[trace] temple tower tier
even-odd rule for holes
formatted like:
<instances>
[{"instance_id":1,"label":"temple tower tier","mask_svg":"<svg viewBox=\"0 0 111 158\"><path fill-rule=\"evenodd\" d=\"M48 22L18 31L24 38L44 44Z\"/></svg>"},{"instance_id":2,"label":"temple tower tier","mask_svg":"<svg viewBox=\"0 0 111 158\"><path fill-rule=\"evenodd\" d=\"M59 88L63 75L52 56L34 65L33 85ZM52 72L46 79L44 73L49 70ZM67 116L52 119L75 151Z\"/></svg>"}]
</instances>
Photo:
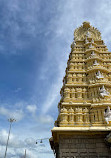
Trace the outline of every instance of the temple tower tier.
<instances>
[{"instance_id":1,"label":"temple tower tier","mask_svg":"<svg viewBox=\"0 0 111 158\"><path fill-rule=\"evenodd\" d=\"M76 29L74 33L74 40L71 46L71 52L68 59L65 77L63 79L63 85L60 92L61 96L61 99L58 105L59 112L57 120L55 122L55 126L52 130L52 137L50 140L51 147L53 150L57 158L103 158L101 157L107 158L111 158L111 153L110 146L111 138L110 134L111 128L111 109L110 111L111 105L111 52L109 52L104 42L101 38L101 33L88 22L84 22L83 25Z\"/></svg>"}]
</instances>

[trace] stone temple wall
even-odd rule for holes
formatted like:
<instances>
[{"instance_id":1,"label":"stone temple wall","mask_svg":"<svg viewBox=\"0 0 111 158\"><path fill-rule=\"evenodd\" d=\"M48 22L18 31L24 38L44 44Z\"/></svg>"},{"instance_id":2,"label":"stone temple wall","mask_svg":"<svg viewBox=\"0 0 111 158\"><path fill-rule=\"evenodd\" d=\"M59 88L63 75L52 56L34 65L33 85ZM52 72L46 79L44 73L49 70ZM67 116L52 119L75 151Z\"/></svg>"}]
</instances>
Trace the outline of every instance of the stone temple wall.
<instances>
[{"instance_id":1,"label":"stone temple wall","mask_svg":"<svg viewBox=\"0 0 111 158\"><path fill-rule=\"evenodd\" d=\"M60 136L59 151L58 157L56 158L111 158L111 154L110 147L109 147L107 143L106 145L105 139L106 138L102 135L88 136L81 136L83 135L79 136L78 135L76 136L68 137Z\"/></svg>"}]
</instances>

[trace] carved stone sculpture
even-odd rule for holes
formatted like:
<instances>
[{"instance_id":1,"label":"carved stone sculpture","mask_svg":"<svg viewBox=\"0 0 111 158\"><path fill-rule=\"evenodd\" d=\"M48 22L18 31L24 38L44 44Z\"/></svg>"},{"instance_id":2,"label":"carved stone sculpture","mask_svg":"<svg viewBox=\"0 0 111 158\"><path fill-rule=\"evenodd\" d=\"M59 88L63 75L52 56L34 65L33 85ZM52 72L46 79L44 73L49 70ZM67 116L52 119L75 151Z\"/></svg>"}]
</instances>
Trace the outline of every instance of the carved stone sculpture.
<instances>
[{"instance_id":1,"label":"carved stone sculpture","mask_svg":"<svg viewBox=\"0 0 111 158\"><path fill-rule=\"evenodd\" d=\"M95 54L95 52L93 50L91 53L91 56L94 56Z\"/></svg>"},{"instance_id":2,"label":"carved stone sculpture","mask_svg":"<svg viewBox=\"0 0 111 158\"><path fill-rule=\"evenodd\" d=\"M109 96L109 91L108 93L104 86L103 84L102 88L99 88L100 94L100 95L103 99L105 96Z\"/></svg>"},{"instance_id":3,"label":"carved stone sculpture","mask_svg":"<svg viewBox=\"0 0 111 158\"><path fill-rule=\"evenodd\" d=\"M89 48L94 48L94 45L93 47L92 42L89 46Z\"/></svg>"},{"instance_id":4,"label":"carved stone sculpture","mask_svg":"<svg viewBox=\"0 0 111 158\"><path fill-rule=\"evenodd\" d=\"M109 121L111 121L111 111L109 106L108 105L106 112L104 112L104 115L106 123L109 124Z\"/></svg>"},{"instance_id":5,"label":"carved stone sculpture","mask_svg":"<svg viewBox=\"0 0 111 158\"><path fill-rule=\"evenodd\" d=\"M73 40L71 47L72 47L73 49L76 44L75 40L74 42Z\"/></svg>"},{"instance_id":6,"label":"carved stone sculpture","mask_svg":"<svg viewBox=\"0 0 111 158\"><path fill-rule=\"evenodd\" d=\"M86 37L91 37L91 34L88 30L86 33Z\"/></svg>"},{"instance_id":7,"label":"carved stone sculpture","mask_svg":"<svg viewBox=\"0 0 111 158\"><path fill-rule=\"evenodd\" d=\"M92 38L91 43L94 43L94 40Z\"/></svg>"},{"instance_id":8,"label":"carved stone sculpture","mask_svg":"<svg viewBox=\"0 0 111 158\"><path fill-rule=\"evenodd\" d=\"M85 42L86 44L90 42L88 41L87 38L86 36Z\"/></svg>"},{"instance_id":9,"label":"carved stone sculpture","mask_svg":"<svg viewBox=\"0 0 111 158\"><path fill-rule=\"evenodd\" d=\"M94 66L98 66L99 64L96 59L93 64Z\"/></svg>"},{"instance_id":10,"label":"carved stone sculpture","mask_svg":"<svg viewBox=\"0 0 111 158\"><path fill-rule=\"evenodd\" d=\"M95 75L97 79L101 79L104 78L100 71L98 71Z\"/></svg>"}]
</instances>

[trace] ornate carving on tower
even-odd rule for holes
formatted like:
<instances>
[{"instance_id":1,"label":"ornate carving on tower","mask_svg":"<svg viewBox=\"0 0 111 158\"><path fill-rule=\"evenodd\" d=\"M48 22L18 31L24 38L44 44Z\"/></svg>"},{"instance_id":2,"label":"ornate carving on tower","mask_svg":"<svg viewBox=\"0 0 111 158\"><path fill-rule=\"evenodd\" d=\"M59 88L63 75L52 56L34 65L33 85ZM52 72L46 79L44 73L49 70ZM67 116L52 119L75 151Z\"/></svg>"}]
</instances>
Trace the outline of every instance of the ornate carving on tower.
<instances>
[{"instance_id":1,"label":"ornate carving on tower","mask_svg":"<svg viewBox=\"0 0 111 158\"><path fill-rule=\"evenodd\" d=\"M89 124L90 120L89 119L89 112L88 108L85 107L83 110L84 123L85 124Z\"/></svg>"},{"instance_id":2,"label":"ornate carving on tower","mask_svg":"<svg viewBox=\"0 0 111 158\"><path fill-rule=\"evenodd\" d=\"M68 122L68 115L67 110L64 106L60 111L60 124L64 126L66 126Z\"/></svg>"},{"instance_id":3,"label":"ornate carving on tower","mask_svg":"<svg viewBox=\"0 0 111 158\"><path fill-rule=\"evenodd\" d=\"M100 89L99 87L100 95L102 98L109 96L109 92L105 89L104 84Z\"/></svg>"},{"instance_id":4,"label":"ornate carving on tower","mask_svg":"<svg viewBox=\"0 0 111 158\"><path fill-rule=\"evenodd\" d=\"M96 59L93 63L94 66L98 66L99 64Z\"/></svg>"},{"instance_id":5,"label":"ornate carving on tower","mask_svg":"<svg viewBox=\"0 0 111 158\"><path fill-rule=\"evenodd\" d=\"M101 40L101 33L96 29L98 28L93 28L95 27L91 26L89 22L84 22L82 26L76 29L74 33L74 37L75 41L87 39L85 38L92 38L94 40Z\"/></svg>"},{"instance_id":6,"label":"ornate carving on tower","mask_svg":"<svg viewBox=\"0 0 111 158\"><path fill-rule=\"evenodd\" d=\"M93 50L91 53L91 56L95 56L95 52Z\"/></svg>"},{"instance_id":7,"label":"ornate carving on tower","mask_svg":"<svg viewBox=\"0 0 111 158\"><path fill-rule=\"evenodd\" d=\"M111 105L111 51L110 53L101 38L101 33L88 22L84 22L83 25L76 29L74 33L74 40L71 46L71 52L67 63L66 74L63 80L63 86L61 89L61 99L59 105L59 110L60 112L57 121L57 129L52 130L55 141L55 144L61 133L65 131L67 135L73 135L74 131L77 135L78 131L80 136L83 131L83 135L85 135L84 131L90 135L95 131L95 136L98 131L100 132L100 135L103 130L106 134L109 129L111 131L111 117L111 109L110 111ZM66 158L66 156L60 156L59 158Z\"/></svg>"},{"instance_id":8,"label":"ornate carving on tower","mask_svg":"<svg viewBox=\"0 0 111 158\"><path fill-rule=\"evenodd\" d=\"M106 60L106 56L111 59L111 53L107 51L107 47L105 46L103 41L101 38L101 33L95 28L91 26L89 22L84 22L82 26L76 29L74 33L75 38L71 46L71 52L69 57L67 69L65 78L64 79L64 84L62 90L61 89L62 98L60 103L62 108L65 104L65 103L69 104L69 107L66 106L67 113L62 111L58 120L57 119L59 127L60 126L66 126L66 123L64 123L63 118L67 118L67 126L83 126L84 122L89 122L85 125L89 126L93 123L90 118L92 118L92 114L90 112L90 108L92 108L91 104L93 103L93 107L95 106L100 108L99 103L103 102L104 103L108 101L109 100L110 102L110 96L111 90L110 86L111 82L111 77L110 70L108 65L110 65L110 62ZM97 120L98 125L101 125L106 123L103 121L98 122L96 117L97 117L95 110L91 109L91 111L93 111L95 119L94 120L94 124ZM76 103L73 107L69 108L71 103ZM84 101L87 105L88 103L88 108L84 105ZM96 105L98 102L98 106ZM80 106L77 105L80 104ZM104 107L105 109L105 104ZM88 110L87 112L85 111Z\"/></svg>"},{"instance_id":9,"label":"ornate carving on tower","mask_svg":"<svg viewBox=\"0 0 111 158\"><path fill-rule=\"evenodd\" d=\"M79 108L75 108L75 110L76 116L75 114L76 118L76 120L75 118L76 122L77 125L83 123L83 112L81 107L77 107Z\"/></svg>"},{"instance_id":10,"label":"ornate carving on tower","mask_svg":"<svg viewBox=\"0 0 111 158\"><path fill-rule=\"evenodd\" d=\"M103 79L104 77L98 69L98 73L97 71L95 75L97 79Z\"/></svg>"},{"instance_id":11,"label":"ornate carving on tower","mask_svg":"<svg viewBox=\"0 0 111 158\"><path fill-rule=\"evenodd\" d=\"M108 125L110 123L111 125L111 111L109 105L106 110L106 112L104 112L105 121L106 121Z\"/></svg>"},{"instance_id":12,"label":"ornate carving on tower","mask_svg":"<svg viewBox=\"0 0 111 158\"><path fill-rule=\"evenodd\" d=\"M69 125L73 126L74 122L74 109L71 107L69 110Z\"/></svg>"}]
</instances>

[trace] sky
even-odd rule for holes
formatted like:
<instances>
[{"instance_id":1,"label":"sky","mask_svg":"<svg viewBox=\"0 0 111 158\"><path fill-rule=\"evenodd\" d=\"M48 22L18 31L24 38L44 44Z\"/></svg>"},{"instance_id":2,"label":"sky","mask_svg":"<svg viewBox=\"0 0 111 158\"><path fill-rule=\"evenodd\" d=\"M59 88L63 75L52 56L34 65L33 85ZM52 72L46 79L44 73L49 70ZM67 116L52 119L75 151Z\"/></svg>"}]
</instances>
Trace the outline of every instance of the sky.
<instances>
[{"instance_id":1,"label":"sky","mask_svg":"<svg viewBox=\"0 0 111 158\"><path fill-rule=\"evenodd\" d=\"M110 52L111 48L110 42L111 40L111 0L38 0L0 0L0 158L4 158L7 137L8 135L9 125L8 118L15 118L17 122L13 122L7 153L7 158L23 158L26 148L27 158L55 158L49 144L49 140L47 139L41 144L39 139L51 137L51 130L54 126L54 122L57 118L58 114L57 106L60 99L60 90L62 86L62 82L67 64L68 57L71 50L70 46L73 41L74 35L74 31L77 27L81 26L84 21L88 21L102 33L102 37Z\"/></svg>"}]
</instances>

